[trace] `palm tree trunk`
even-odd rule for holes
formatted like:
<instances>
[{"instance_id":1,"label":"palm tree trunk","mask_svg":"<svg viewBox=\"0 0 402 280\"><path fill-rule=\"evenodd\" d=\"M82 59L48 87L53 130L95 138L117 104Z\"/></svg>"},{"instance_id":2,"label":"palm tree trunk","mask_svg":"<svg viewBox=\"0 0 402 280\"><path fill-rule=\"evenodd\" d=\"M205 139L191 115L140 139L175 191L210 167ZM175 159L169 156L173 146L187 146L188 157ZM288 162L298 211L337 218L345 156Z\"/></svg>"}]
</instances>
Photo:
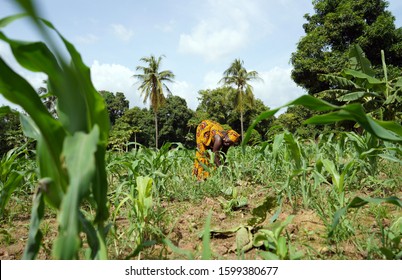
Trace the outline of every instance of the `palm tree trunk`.
<instances>
[{"instance_id":1,"label":"palm tree trunk","mask_svg":"<svg viewBox=\"0 0 402 280\"><path fill-rule=\"evenodd\" d=\"M243 126L243 88L241 87L238 88L239 92L240 112L241 130L241 141L243 138L244 131Z\"/></svg>"},{"instance_id":2,"label":"palm tree trunk","mask_svg":"<svg viewBox=\"0 0 402 280\"><path fill-rule=\"evenodd\" d=\"M157 112L154 112L155 116L155 138L156 148L158 148L158 125L157 116Z\"/></svg>"},{"instance_id":3,"label":"palm tree trunk","mask_svg":"<svg viewBox=\"0 0 402 280\"><path fill-rule=\"evenodd\" d=\"M244 132L243 127L243 111L240 112L241 127L241 140L243 140L243 136Z\"/></svg>"}]
</instances>

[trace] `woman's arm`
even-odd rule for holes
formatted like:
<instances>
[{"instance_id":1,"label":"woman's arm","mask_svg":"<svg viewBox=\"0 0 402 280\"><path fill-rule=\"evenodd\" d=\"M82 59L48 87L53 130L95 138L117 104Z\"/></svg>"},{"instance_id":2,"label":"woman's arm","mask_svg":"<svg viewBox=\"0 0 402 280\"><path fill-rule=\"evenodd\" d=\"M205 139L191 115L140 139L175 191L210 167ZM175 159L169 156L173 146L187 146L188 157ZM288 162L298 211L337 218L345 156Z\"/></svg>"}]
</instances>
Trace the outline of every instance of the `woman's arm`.
<instances>
[{"instance_id":1,"label":"woman's arm","mask_svg":"<svg viewBox=\"0 0 402 280\"><path fill-rule=\"evenodd\" d=\"M219 167L221 164L219 152L223 145L223 141L221 137L217 134L214 137L214 144L212 150L214 152L215 156L214 161L217 167Z\"/></svg>"}]
</instances>

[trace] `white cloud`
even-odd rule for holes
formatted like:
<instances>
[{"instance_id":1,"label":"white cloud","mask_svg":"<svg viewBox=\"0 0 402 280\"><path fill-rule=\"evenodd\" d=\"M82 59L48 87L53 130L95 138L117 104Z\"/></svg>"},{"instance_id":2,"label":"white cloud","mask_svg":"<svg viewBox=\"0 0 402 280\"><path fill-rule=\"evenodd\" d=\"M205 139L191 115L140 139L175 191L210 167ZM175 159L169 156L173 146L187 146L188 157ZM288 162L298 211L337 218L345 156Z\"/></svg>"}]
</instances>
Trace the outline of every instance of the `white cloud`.
<instances>
[{"instance_id":1,"label":"white cloud","mask_svg":"<svg viewBox=\"0 0 402 280\"><path fill-rule=\"evenodd\" d=\"M186 53L191 53L203 56L209 61L212 61L235 51L243 47L247 41L247 37L248 23L239 23L237 27L223 27L217 28L213 21L201 21L193 30L191 34L180 34L179 51Z\"/></svg>"},{"instance_id":2,"label":"white cloud","mask_svg":"<svg viewBox=\"0 0 402 280\"><path fill-rule=\"evenodd\" d=\"M95 43L99 41L99 37L93 34L88 34L86 35L76 36L75 40L77 43L86 44L91 44Z\"/></svg>"},{"instance_id":3,"label":"white cloud","mask_svg":"<svg viewBox=\"0 0 402 280\"><path fill-rule=\"evenodd\" d=\"M302 89L295 84L291 78L291 68L284 68L274 67L274 68L264 72L259 72L259 76L263 79L263 82L253 82L254 94L255 97L262 100L264 104L272 109L276 108L285 104L306 93Z\"/></svg>"},{"instance_id":4,"label":"white cloud","mask_svg":"<svg viewBox=\"0 0 402 280\"><path fill-rule=\"evenodd\" d=\"M115 64L105 64L95 60L91 67L91 75L94 85L97 90L106 90L114 93L119 92L123 92L130 104L130 108L135 106L142 107L149 107L148 103L144 104L143 99L140 94L136 81L132 76L136 73L123 65ZM185 99L189 108L195 110L198 104L195 87L186 81L175 81L176 82L167 85L173 94L181 97Z\"/></svg>"},{"instance_id":5,"label":"white cloud","mask_svg":"<svg viewBox=\"0 0 402 280\"><path fill-rule=\"evenodd\" d=\"M144 106L137 90L137 86L135 85L135 81L132 77L135 73L127 67L117 64L101 64L99 61L95 60L91 66L91 77L94 85L97 90L106 90L114 93L118 92L122 92L130 103L130 107L138 106L142 107Z\"/></svg>"},{"instance_id":6,"label":"white cloud","mask_svg":"<svg viewBox=\"0 0 402 280\"><path fill-rule=\"evenodd\" d=\"M222 73L215 71L210 71L205 74L203 84L204 82L204 88L209 89L214 89L220 86L219 82L222 78Z\"/></svg>"},{"instance_id":7,"label":"white cloud","mask_svg":"<svg viewBox=\"0 0 402 280\"><path fill-rule=\"evenodd\" d=\"M114 34L116 37L123 41L129 41L134 34L134 32L130 29L126 27L121 24L112 24L111 26Z\"/></svg>"},{"instance_id":8,"label":"white cloud","mask_svg":"<svg viewBox=\"0 0 402 280\"><path fill-rule=\"evenodd\" d=\"M209 13L193 27L192 31L188 34L185 33L180 35L179 46L179 51L185 53L195 54L203 56L208 61L215 60L230 54L247 46L253 40L263 35L270 30L269 24L261 15L261 7L259 7L258 2L225 0L226 1L208 1L208 9ZM259 26L258 31L256 33L254 26Z\"/></svg>"},{"instance_id":9,"label":"white cloud","mask_svg":"<svg viewBox=\"0 0 402 280\"><path fill-rule=\"evenodd\" d=\"M157 24L156 23L155 28L162 31L163 32L168 33L173 31L175 27L176 23L176 21L174 20L170 20L170 21L162 23L163 24Z\"/></svg>"},{"instance_id":10,"label":"white cloud","mask_svg":"<svg viewBox=\"0 0 402 280\"><path fill-rule=\"evenodd\" d=\"M198 104L199 103L197 98L198 94L193 85L192 85L185 81L176 81L172 84L168 86L171 91L173 95L176 95L181 97L185 99L187 103L187 105L190 109L194 110L197 108Z\"/></svg>"}]
</instances>

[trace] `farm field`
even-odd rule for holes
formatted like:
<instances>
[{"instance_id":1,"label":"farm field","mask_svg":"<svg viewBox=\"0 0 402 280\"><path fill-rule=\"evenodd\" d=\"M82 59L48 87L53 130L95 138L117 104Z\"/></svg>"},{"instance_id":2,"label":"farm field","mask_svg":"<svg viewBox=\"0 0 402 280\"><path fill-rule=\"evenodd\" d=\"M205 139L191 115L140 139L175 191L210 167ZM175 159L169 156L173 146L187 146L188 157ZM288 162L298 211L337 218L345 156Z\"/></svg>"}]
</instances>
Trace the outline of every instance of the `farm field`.
<instances>
[{"instance_id":1,"label":"farm field","mask_svg":"<svg viewBox=\"0 0 402 280\"><path fill-rule=\"evenodd\" d=\"M110 215L107 221L106 245L109 259L201 259L207 251L209 258L217 259L401 259L401 242L402 212L398 198L402 197L402 167L400 163L400 147L378 140L367 134L346 133L322 135L315 141L300 140L287 133L277 134L273 141L246 148L244 154L240 147L230 148L225 166L212 170L212 176L203 182L197 182L191 174L194 152L177 144L165 144L159 151L143 147L126 153L109 152L106 156L106 165L109 188L107 203ZM10 171L23 174L22 187L14 191L3 213L0 240L0 259L20 259L27 241L31 203L36 183L35 162L22 154L9 165ZM46 207L45 217L40 226L44 236L37 259L52 259L52 246L57 234L56 212ZM387 201L371 201L352 207L342 216L338 225L333 229L334 213L352 202L354 197L367 198L392 198ZM84 204L83 212L90 221L95 215L90 198ZM84 244L78 254L84 259L88 252L86 235L80 235ZM208 245L204 245L202 232L210 231ZM6 166L4 158L2 164Z\"/></svg>"},{"instance_id":2,"label":"farm field","mask_svg":"<svg viewBox=\"0 0 402 280\"><path fill-rule=\"evenodd\" d=\"M15 0L23 12L0 19L0 39L10 50L14 66L0 57L0 95L6 100L20 107L17 111L8 106L0 106L0 260L23 259L175 260L180 259L247 260L402 260L402 136L401 117L402 85L401 30L394 27L394 17L386 11L387 1L374 1L363 4L351 1L312 1L316 15L303 17L309 22L303 25L306 33L291 56L293 67L290 78L307 93L272 110L254 97L252 82L262 80L257 71L245 69L243 59L235 59L217 84L218 88L198 91L200 104L195 111L189 109L185 99L174 95L166 85L175 81L174 71L159 69L163 56L144 56L129 78L135 78L137 89L150 109L130 108L123 92L98 91L92 80L91 72L75 45L65 38L53 23L41 17L34 1ZM232 145L227 155L221 154L221 163L209 149L210 163L199 162L211 176L200 182L192 175L196 145L201 153L199 125L204 120L215 120L223 126L213 125L202 137L215 136L208 144L217 154ZM24 18L31 20L29 24L41 37L40 41L28 42L6 35L2 29ZM34 88L27 76L14 69L15 65L45 76L44 87ZM361 28L343 26L352 4L356 12L352 21L361 24ZM242 137L238 147L229 135L232 129ZM276 97L286 93L287 89L273 93ZM286 106L287 112L276 116Z\"/></svg>"}]
</instances>

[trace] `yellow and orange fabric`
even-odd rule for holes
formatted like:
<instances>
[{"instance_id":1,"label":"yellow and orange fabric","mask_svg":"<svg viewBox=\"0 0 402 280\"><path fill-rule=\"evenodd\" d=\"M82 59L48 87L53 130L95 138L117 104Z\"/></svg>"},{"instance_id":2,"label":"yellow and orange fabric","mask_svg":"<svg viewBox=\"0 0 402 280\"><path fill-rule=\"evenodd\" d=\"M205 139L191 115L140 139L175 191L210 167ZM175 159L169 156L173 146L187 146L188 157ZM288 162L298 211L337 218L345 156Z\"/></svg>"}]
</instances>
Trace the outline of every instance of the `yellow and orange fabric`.
<instances>
[{"instance_id":1,"label":"yellow and orange fabric","mask_svg":"<svg viewBox=\"0 0 402 280\"><path fill-rule=\"evenodd\" d=\"M193 175L197 176L197 180L201 180L209 176L209 172L204 170L203 165L207 166L209 162L208 155L206 151L208 147L213 147L215 134L217 134L223 138L227 134L230 139L235 144L239 138L239 134L233 130L225 131L222 126L218 123L214 121L210 120L203 120L198 126L196 132L196 142L197 146L196 151L196 156L194 164Z\"/></svg>"},{"instance_id":2,"label":"yellow and orange fabric","mask_svg":"<svg viewBox=\"0 0 402 280\"><path fill-rule=\"evenodd\" d=\"M234 143L235 143L239 140L240 136L237 132L233 130L229 130L228 132L227 130L227 134L230 140Z\"/></svg>"}]
</instances>

